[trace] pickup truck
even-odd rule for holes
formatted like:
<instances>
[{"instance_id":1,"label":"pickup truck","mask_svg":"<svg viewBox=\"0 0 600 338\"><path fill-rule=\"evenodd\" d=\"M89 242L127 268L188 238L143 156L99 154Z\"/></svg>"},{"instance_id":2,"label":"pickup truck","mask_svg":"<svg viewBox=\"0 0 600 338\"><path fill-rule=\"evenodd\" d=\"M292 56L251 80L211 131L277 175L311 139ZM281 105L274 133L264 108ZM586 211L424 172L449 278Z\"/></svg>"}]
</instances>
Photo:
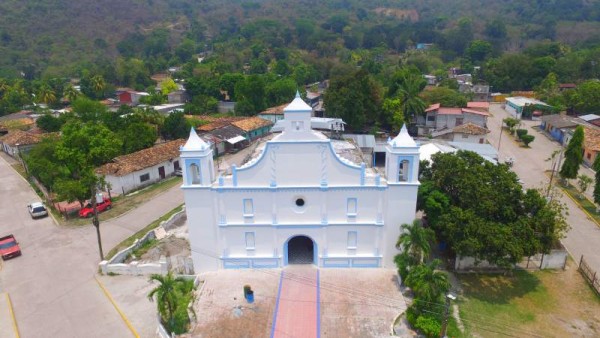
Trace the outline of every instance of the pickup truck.
<instances>
[{"instance_id":1,"label":"pickup truck","mask_svg":"<svg viewBox=\"0 0 600 338\"><path fill-rule=\"evenodd\" d=\"M84 218L88 218L93 216L94 214L94 210L91 202L88 202L79 212L79 217ZM110 199L106 198L105 197L101 203L97 203L96 208L98 212L98 213L111 209L112 205L112 203Z\"/></svg>"},{"instance_id":2,"label":"pickup truck","mask_svg":"<svg viewBox=\"0 0 600 338\"><path fill-rule=\"evenodd\" d=\"M11 233L11 235L0 237L0 254L4 260L16 257L21 255L21 251L17 241L16 241L15 237Z\"/></svg>"}]
</instances>

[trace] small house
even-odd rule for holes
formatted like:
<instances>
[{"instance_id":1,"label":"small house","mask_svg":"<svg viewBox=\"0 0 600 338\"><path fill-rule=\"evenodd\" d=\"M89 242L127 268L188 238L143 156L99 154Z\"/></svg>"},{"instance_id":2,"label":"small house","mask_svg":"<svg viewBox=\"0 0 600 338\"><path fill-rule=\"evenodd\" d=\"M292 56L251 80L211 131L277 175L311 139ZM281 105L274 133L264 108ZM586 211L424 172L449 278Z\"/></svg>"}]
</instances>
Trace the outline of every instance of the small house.
<instances>
[{"instance_id":1,"label":"small house","mask_svg":"<svg viewBox=\"0 0 600 338\"><path fill-rule=\"evenodd\" d=\"M283 105L277 106L269 108L266 110L258 114L259 117L270 121L274 123L275 123L279 120L282 120L284 117L283 109L284 109L286 105L285 104Z\"/></svg>"},{"instance_id":2,"label":"small house","mask_svg":"<svg viewBox=\"0 0 600 338\"><path fill-rule=\"evenodd\" d=\"M41 141L41 135L23 131L17 129L9 131L6 135L0 137L0 145L2 146L2 150L9 155L16 158L20 158L20 155L27 152L34 146Z\"/></svg>"},{"instance_id":3,"label":"small house","mask_svg":"<svg viewBox=\"0 0 600 338\"><path fill-rule=\"evenodd\" d=\"M574 129L579 125L591 125L584 120L579 118L561 114L553 114L551 115L545 115L540 118L541 121L540 128L541 129L549 133L552 138L562 144L566 145L570 139L568 136L568 132Z\"/></svg>"},{"instance_id":4,"label":"small house","mask_svg":"<svg viewBox=\"0 0 600 338\"><path fill-rule=\"evenodd\" d=\"M269 133L270 129L273 124L270 120L264 119L260 117L250 117L245 119L231 122L231 124L236 127L244 131L243 135L249 142L255 139L263 136Z\"/></svg>"},{"instance_id":5,"label":"small house","mask_svg":"<svg viewBox=\"0 0 600 338\"><path fill-rule=\"evenodd\" d=\"M174 175L175 171L181 168L179 157L179 149L185 142L185 140L180 139L156 145L130 154L117 157L110 162L96 169L96 174L104 176L106 181L109 185L110 193L114 195L124 194L162 180L170 176Z\"/></svg>"},{"instance_id":6,"label":"small house","mask_svg":"<svg viewBox=\"0 0 600 338\"><path fill-rule=\"evenodd\" d=\"M418 117L419 134L428 134L434 131L439 131L447 129L451 130L455 127L469 122L484 128L487 128L487 119L489 115L486 111L467 108L443 107L439 103L432 105L425 110L425 117Z\"/></svg>"},{"instance_id":7,"label":"small house","mask_svg":"<svg viewBox=\"0 0 600 338\"><path fill-rule=\"evenodd\" d=\"M600 152L600 130L596 128L584 127L584 142L583 146L584 150L583 157L584 164L591 167L596 159L598 152Z\"/></svg>"},{"instance_id":8,"label":"small house","mask_svg":"<svg viewBox=\"0 0 600 338\"><path fill-rule=\"evenodd\" d=\"M470 122L457 126L451 129L446 129L438 131L435 131L431 133L432 138L438 139L442 139L457 142L469 142L482 144L486 143L487 134L490 133L490 130L484 127L483 127Z\"/></svg>"},{"instance_id":9,"label":"small house","mask_svg":"<svg viewBox=\"0 0 600 338\"><path fill-rule=\"evenodd\" d=\"M507 97L505 101L505 105L504 109L512 115L512 117L519 119L523 117L528 117L526 116L522 116L524 111L525 106L532 105L539 109L551 108L552 107L543 102L536 99L522 96L518 96L516 97Z\"/></svg>"},{"instance_id":10,"label":"small house","mask_svg":"<svg viewBox=\"0 0 600 338\"><path fill-rule=\"evenodd\" d=\"M168 99L168 103L173 104L178 104L185 103L189 101L189 97L186 91L184 90L177 90L172 92L167 95Z\"/></svg>"}]
</instances>

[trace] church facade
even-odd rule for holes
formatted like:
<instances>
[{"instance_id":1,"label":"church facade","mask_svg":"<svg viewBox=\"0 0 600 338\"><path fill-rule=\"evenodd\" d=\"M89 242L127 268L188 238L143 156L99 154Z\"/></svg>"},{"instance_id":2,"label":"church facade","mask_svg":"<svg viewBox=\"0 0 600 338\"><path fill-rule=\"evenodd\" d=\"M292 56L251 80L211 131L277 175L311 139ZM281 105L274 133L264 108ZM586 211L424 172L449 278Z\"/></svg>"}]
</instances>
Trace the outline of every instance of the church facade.
<instances>
[{"instance_id":1,"label":"church facade","mask_svg":"<svg viewBox=\"0 0 600 338\"><path fill-rule=\"evenodd\" d=\"M284 131L266 143L260 155L238 168L232 167L230 175L216 177L211 148L192 131L187 142L181 149L183 172L183 185L193 262L196 273L231 268L275 268L297 263L307 263L322 267L382 267L391 268L395 266L393 260L398 251L395 245L403 223L410 223L414 220L418 185L419 148L404 127L396 138L389 140L386 150L385 174L381 175L364 164L356 164L337 155L331 140L311 128L311 108L298 95L284 110Z\"/></svg>"}]
</instances>

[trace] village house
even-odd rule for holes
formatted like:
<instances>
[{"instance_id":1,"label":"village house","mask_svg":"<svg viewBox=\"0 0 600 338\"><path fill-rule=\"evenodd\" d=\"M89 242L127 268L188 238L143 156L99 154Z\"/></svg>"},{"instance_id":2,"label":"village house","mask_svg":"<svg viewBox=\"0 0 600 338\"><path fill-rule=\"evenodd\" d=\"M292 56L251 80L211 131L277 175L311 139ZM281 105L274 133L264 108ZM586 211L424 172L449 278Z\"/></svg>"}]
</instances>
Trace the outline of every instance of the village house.
<instances>
[{"instance_id":1,"label":"village house","mask_svg":"<svg viewBox=\"0 0 600 338\"><path fill-rule=\"evenodd\" d=\"M140 103L140 99L145 96L149 96L150 94L146 92L140 92L127 88L121 88L116 90L116 95L120 104L138 105Z\"/></svg>"},{"instance_id":2,"label":"village house","mask_svg":"<svg viewBox=\"0 0 600 338\"><path fill-rule=\"evenodd\" d=\"M27 153L30 149L41 141L42 137L40 134L35 134L17 129L9 131L6 135L0 137L0 145L2 146L2 150L9 155L16 158L20 158L21 154Z\"/></svg>"},{"instance_id":3,"label":"village house","mask_svg":"<svg viewBox=\"0 0 600 338\"><path fill-rule=\"evenodd\" d=\"M264 111L259 113L258 116L262 118L270 121L274 123L275 123L279 120L282 120L284 116L283 111L283 109L287 106L285 105L286 104L278 106L269 108L268 109Z\"/></svg>"},{"instance_id":4,"label":"village house","mask_svg":"<svg viewBox=\"0 0 600 338\"><path fill-rule=\"evenodd\" d=\"M123 155L115 158L110 162L96 169L96 174L104 177L111 195L116 195L125 194L129 192L146 186L159 181L175 174L175 171L181 168L179 157L179 149L185 142L185 140L180 139L156 145L127 155Z\"/></svg>"},{"instance_id":5,"label":"village house","mask_svg":"<svg viewBox=\"0 0 600 338\"><path fill-rule=\"evenodd\" d=\"M591 126L585 120L575 117L562 114L553 114L551 115L546 115L541 117L540 120L541 121L540 128L541 129L549 133L552 138L560 143L560 144L565 145L569 142L571 133L578 125Z\"/></svg>"},{"instance_id":6,"label":"village house","mask_svg":"<svg viewBox=\"0 0 600 338\"><path fill-rule=\"evenodd\" d=\"M177 90L167 94L168 99L168 103L172 104L176 104L185 103L189 101L189 96L185 90Z\"/></svg>"},{"instance_id":7,"label":"village house","mask_svg":"<svg viewBox=\"0 0 600 338\"><path fill-rule=\"evenodd\" d=\"M379 267L394 268L394 256L398 253L396 242L400 234L400 224L411 223L415 216L416 198L418 187L419 148L405 128L387 144L386 164L383 175L361 163L354 162L361 156L349 157L348 149L357 147L344 141L330 139L310 127L311 109L298 95L284 110L285 130L263 145L249 161L240 167L231 166L231 172L219 177L215 173L211 148L193 131L181 151L183 170L183 188L195 273L224 269L255 268L277 268L292 264L312 264L319 267L351 267L356 268Z\"/></svg>"},{"instance_id":8,"label":"village house","mask_svg":"<svg viewBox=\"0 0 600 338\"><path fill-rule=\"evenodd\" d=\"M444 129L439 131L435 131L431 133L432 138L441 139L458 142L468 142L479 143L481 144L486 143L487 138L487 134L490 133L490 130L470 122L457 126L451 129Z\"/></svg>"},{"instance_id":9,"label":"village house","mask_svg":"<svg viewBox=\"0 0 600 338\"><path fill-rule=\"evenodd\" d=\"M597 156L600 151L600 130L597 128L584 127L584 133L583 158L584 164L590 167L592 166Z\"/></svg>"},{"instance_id":10,"label":"village house","mask_svg":"<svg viewBox=\"0 0 600 338\"><path fill-rule=\"evenodd\" d=\"M525 106L532 105L539 109L550 108L552 107L547 104L534 98L519 96L514 97L507 97L505 100L505 104L504 109L508 112L515 118L521 119ZM539 117L543 115L540 111L533 113L533 117Z\"/></svg>"},{"instance_id":11,"label":"village house","mask_svg":"<svg viewBox=\"0 0 600 338\"><path fill-rule=\"evenodd\" d=\"M268 134L273 124L270 120L264 119L260 117L250 117L247 118L231 122L232 125L240 129L244 132L242 135L246 140L250 141Z\"/></svg>"},{"instance_id":12,"label":"village house","mask_svg":"<svg viewBox=\"0 0 600 338\"><path fill-rule=\"evenodd\" d=\"M441 107L439 103L429 106L425 111L425 117L420 116L417 118L417 122L419 130L419 135L427 135L437 131L448 129L450 130L465 123L471 123L487 129L487 119L490 114L481 108L474 109L468 108Z\"/></svg>"}]
</instances>

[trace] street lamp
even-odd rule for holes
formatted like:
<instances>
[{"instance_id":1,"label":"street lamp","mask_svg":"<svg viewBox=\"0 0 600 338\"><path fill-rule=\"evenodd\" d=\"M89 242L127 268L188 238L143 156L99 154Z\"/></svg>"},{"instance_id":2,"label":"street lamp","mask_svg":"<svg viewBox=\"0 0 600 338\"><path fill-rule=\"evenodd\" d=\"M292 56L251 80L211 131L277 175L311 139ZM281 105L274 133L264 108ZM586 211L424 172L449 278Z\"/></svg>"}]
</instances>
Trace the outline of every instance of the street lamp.
<instances>
[{"instance_id":1,"label":"street lamp","mask_svg":"<svg viewBox=\"0 0 600 338\"><path fill-rule=\"evenodd\" d=\"M441 330L440 335L441 338L447 338L446 334L449 317L450 301L453 301L457 299L457 297L451 293L446 294L446 298L445 311Z\"/></svg>"}]
</instances>

